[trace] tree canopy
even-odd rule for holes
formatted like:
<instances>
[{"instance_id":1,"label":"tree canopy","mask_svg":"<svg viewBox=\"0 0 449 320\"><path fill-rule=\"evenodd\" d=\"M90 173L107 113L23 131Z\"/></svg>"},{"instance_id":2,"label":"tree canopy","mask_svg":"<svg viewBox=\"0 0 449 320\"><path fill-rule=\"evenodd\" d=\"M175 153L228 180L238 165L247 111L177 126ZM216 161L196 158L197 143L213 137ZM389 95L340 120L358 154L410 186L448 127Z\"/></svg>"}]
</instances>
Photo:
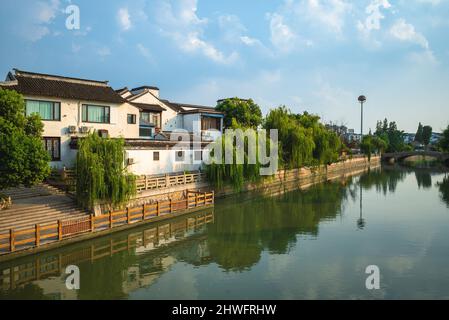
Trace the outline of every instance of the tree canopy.
<instances>
[{"instance_id":1,"label":"tree canopy","mask_svg":"<svg viewBox=\"0 0 449 320\"><path fill-rule=\"evenodd\" d=\"M0 190L21 185L28 187L35 185L43 181L50 174L50 167L49 165L50 157L43 147L42 139L43 125L41 120L38 115L25 116L25 103L23 97L15 91L0 89Z\"/></svg>"},{"instance_id":2,"label":"tree canopy","mask_svg":"<svg viewBox=\"0 0 449 320\"><path fill-rule=\"evenodd\" d=\"M417 131L417 132L415 136L415 141L421 143L423 143L423 126L420 121Z\"/></svg>"},{"instance_id":3,"label":"tree canopy","mask_svg":"<svg viewBox=\"0 0 449 320\"><path fill-rule=\"evenodd\" d=\"M432 131L433 131L432 127L427 125L423 127L422 140L423 144L426 146L428 146L430 144L430 140L432 135Z\"/></svg>"},{"instance_id":4,"label":"tree canopy","mask_svg":"<svg viewBox=\"0 0 449 320\"><path fill-rule=\"evenodd\" d=\"M125 165L124 139L116 139L102 138L97 134L93 133L84 138L79 140L76 167L76 194L78 203L82 206L89 209L93 208L96 204L110 204L114 206L118 206L127 202L136 192L135 179L134 175L127 173Z\"/></svg>"},{"instance_id":5,"label":"tree canopy","mask_svg":"<svg viewBox=\"0 0 449 320\"><path fill-rule=\"evenodd\" d=\"M398 130L396 122L390 122L386 119L385 118L383 122L378 120L374 135L378 137L384 141L387 145L386 152L398 152L410 150L411 147L407 145L404 141L404 132L399 130Z\"/></svg>"},{"instance_id":6,"label":"tree canopy","mask_svg":"<svg viewBox=\"0 0 449 320\"><path fill-rule=\"evenodd\" d=\"M233 128L233 125L236 124L240 127L247 128L256 128L261 125L263 116L260 108L252 99L246 100L238 98L230 98L220 101L216 107L216 111L217 110L225 113L224 124L225 128Z\"/></svg>"},{"instance_id":7,"label":"tree canopy","mask_svg":"<svg viewBox=\"0 0 449 320\"><path fill-rule=\"evenodd\" d=\"M449 124L448 127L443 131L441 141L440 139L439 145L440 149L445 152L449 152Z\"/></svg>"},{"instance_id":8,"label":"tree canopy","mask_svg":"<svg viewBox=\"0 0 449 320\"><path fill-rule=\"evenodd\" d=\"M290 168L297 168L305 166L325 164L329 164L338 160L342 145L340 138L333 132L327 129L320 121L319 116L313 115L306 112L302 114L293 114L287 107L283 106L271 110L266 117L264 123L264 129L277 129L279 136L279 158L281 167Z\"/></svg>"}]
</instances>

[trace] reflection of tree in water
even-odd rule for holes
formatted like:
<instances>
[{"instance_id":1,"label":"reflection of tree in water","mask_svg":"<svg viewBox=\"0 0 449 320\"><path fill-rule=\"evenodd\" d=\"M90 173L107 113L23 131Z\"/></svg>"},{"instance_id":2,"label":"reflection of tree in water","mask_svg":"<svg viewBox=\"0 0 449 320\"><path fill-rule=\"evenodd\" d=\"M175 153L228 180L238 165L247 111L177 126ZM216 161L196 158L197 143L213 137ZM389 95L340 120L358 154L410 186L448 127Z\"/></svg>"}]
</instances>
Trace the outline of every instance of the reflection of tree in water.
<instances>
[{"instance_id":1,"label":"reflection of tree in water","mask_svg":"<svg viewBox=\"0 0 449 320\"><path fill-rule=\"evenodd\" d=\"M428 189L432 187L432 178L430 172L422 171L417 171L419 170L415 171L415 174L417 182L419 188Z\"/></svg>"},{"instance_id":2,"label":"reflection of tree in water","mask_svg":"<svg viewBox=\"0 0 449 320\"><path fill-rule=\"evenodd\" d=\"M446 175L442 182L438 182L437 185L439 189L440 193L441 200L446 204L449 209L449 177L447 176Z\"/></svg>"},{"instance_id":3,"label":"reflection of tree in water","mask_svg":"<svg viewBox=\"0 0 449 320\"><path fill-rule=\"evenodd\" d=\"M42 288L35 284L31 283L27 283L27 284L5 292L0 289L0 300L48 300L49 298L45 296Z\"/></svg>"},{"instance_id":4,"label":"reflection of tree in water","mask_svg":"<svg viewBox=\"0 0 449 320\"><path fill-rule=\"evenodd\" d=\"M127 252L120 252L108 257L97 260L93 263L89 262L82 263L80 266L80 289L78 292L78 299L86 299L90 300L100 299L122 299L128 297L123 291L123 284L127 276L127 270L130 265L132 265L135 257ZM82 271L88 268L88 271L84 272Z\"/></svg>"},{"instance_id":5,"label":"reflection of tree in water","mask_svg":"<svg viewBox=\"0 0 449 320\"><path fill-rule=\"evenodd\" d=\"M208 227L208 241L211 258L226 270L243 270L252 266L258 262L263 250L267 250L271 253L278 254L286 254L290 248L296 244L298 235L318 235L320 222L335 219L337 215L341 213L343 200L347 198L347 189L338 183L317 185L304 192L292 192L277 198L259 198L248 201L242 201L241 197L236 197L233 201L229 200L221 206L217 203L215 224Z\"/></svg>"},{"instance_id":6,"label":"reflection of tree in water","mask_svg":"<svg viewBox=\"0 0 449 320\"><path fill-rule=\"evenodd\" d=\"M375 187L378 192L382 192L385 196L389 192L393 194L396 190L398 183L404 180L407 176L407 172L394 169L393 170L385 168L381 170L371 170L365 174L361 176L359 181L364 190L369 190Z\"/></svg>"}]
</instances>

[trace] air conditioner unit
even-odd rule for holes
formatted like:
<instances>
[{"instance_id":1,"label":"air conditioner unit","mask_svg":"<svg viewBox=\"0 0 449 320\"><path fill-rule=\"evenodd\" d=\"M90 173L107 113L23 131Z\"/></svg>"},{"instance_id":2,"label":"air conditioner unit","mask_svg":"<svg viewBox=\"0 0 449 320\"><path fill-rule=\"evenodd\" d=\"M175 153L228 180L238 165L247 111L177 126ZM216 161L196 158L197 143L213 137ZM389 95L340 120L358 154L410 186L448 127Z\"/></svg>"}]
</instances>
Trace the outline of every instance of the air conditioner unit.
<instances>
[{"instance_id":1,"label":"air conditioner unit","mask_svg":"<svg viewBox=\"0 0 449 320\"><path fill-rule=\"evenodd\" d=\"M135 162L133 158L128 158L127 161L127 165L129 165L129 166L134 164Z\"/></svg>"},{"instance_id":2,"label":"air conditioner unit","mask_svg":"<svg viewBox=\"0 0 449 320\"><path fill-rule=\"evenodd\" d=\"M86 126L80 128L80 133L85 134L89 133L90 129L89 127L84 127Z\"/></svg>"},{"instance_id":3,"label":"air conditioner unit","mask_svg":"<svg viewBox=\"0 0 449 320\"><path fill-rule=\"evenodd\" d=\"M68 128L68 132L71 134L75 134L77 131L77 127L75 126L69 126Z\"/></svg>"}]
</instances>

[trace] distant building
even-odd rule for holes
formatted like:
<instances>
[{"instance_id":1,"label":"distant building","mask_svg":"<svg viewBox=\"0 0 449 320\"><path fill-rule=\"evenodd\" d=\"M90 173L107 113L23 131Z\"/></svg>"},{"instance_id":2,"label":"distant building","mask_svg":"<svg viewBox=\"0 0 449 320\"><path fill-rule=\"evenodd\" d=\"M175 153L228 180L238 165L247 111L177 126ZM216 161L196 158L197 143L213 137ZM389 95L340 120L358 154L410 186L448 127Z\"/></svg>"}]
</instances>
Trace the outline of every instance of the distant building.
<instances>
[{"instance_id":1,"label":"distant building","mask_svg":"<svg viewBox=\"0 0 449 320\"><path fill-rule=\"evenodd\" d=\"M433 132L430 140L430 144L434 145L439 143L439 142L442 138L442 133L437 133Z\"/></svg>"},{"instance_id":2,"label":"distant building","mask_svg":"<svg viewBox=\"0 0 449 320\"><path fill-rule=\"evenodd\" d=\"M417 135L410 133L405 133L403 137L404 137L404 143L409 144L413 143L415 140L415 136Z\"/></svg>"}]
</instances>

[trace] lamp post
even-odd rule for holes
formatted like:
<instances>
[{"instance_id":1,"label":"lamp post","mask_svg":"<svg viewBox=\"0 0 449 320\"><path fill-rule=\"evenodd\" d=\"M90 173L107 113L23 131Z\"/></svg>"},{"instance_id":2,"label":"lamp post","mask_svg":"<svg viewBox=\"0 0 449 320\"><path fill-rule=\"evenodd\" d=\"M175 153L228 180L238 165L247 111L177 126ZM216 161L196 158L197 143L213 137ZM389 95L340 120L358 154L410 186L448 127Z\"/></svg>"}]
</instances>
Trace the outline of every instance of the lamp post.
<instances>
[{"instance_id":1,"label":"lamp post","mask_svg":"<svg viewBox=\"0 0 449 320\"><path fill-rule=\"evenodd\" d=\"M361 106L361 141L359 142L362 142L363 138L363 106L367 99L366 98L364 95L360 95L362 96L359 96L358 101L360 102Z\"/></svg>"}]
</instances>

